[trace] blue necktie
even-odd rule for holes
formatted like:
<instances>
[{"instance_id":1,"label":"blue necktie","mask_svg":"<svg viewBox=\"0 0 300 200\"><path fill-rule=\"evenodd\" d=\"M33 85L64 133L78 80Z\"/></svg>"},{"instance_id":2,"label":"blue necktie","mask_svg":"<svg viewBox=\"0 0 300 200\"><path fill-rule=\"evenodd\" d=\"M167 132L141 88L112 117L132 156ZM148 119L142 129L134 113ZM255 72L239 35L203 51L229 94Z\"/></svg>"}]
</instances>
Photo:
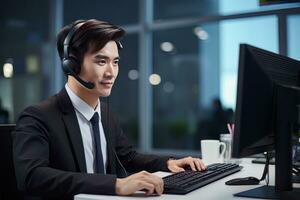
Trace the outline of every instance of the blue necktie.
<instances>
[{"instance_id":1,"label":"blue necktie","mask_svg":"<svg viewBox=\"0 0 300 200\"><path fill-rule=\"evenodd\" d=\"M103 158L101 147L101 141L99 127L99 116L97 112L95 112L95 113L91 119L90 121L92 125L94 137L95 149L95 172L98 173L104 173L104 169Z\"/></svg>"}]
</instances>

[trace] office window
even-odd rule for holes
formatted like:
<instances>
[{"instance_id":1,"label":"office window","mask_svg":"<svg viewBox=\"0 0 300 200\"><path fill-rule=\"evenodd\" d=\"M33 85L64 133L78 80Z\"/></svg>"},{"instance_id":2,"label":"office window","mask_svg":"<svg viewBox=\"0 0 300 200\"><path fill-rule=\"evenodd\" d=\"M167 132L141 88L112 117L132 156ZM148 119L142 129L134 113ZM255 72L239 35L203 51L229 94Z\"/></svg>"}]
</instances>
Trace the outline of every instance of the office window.
<instances>
[{"instance_id":1,"label":"office window","mask_svg":"<svg viewBox=\"0 0 300 200\"><path fill-rule=\"evenodd\" d=\"M203 24L196 26L154 32L153 39L153 73L160 75L160 80L159 84L153 86L153 128L154 148L198 149L199 140L203 138L219 138L219 134L223 132L227 132L226 123L232 120L235 107L239 48L239 43L246 43L269 50L274 52L278 52L278 44L277 21L276 16L266 16L242 19L226 20L219 22ZM217 116L219 112L223 112L222 116ZM171 137L175 141L170 144ZM221 108L217 111L219 103Z\"/></svg>"},{"instance_id":2,"label":"office window","mask_svg":"<svg viewBox=\"0 0 300 200\"><path fill-rule=\"evenodd\" d=\"M260 5L260 0L219 0L219 14L222 15L227 15L240 13L251 12L261 11L266 10L275 9L288 8L293 7L298 5L299 6L300 4L290 1L291 2L283 1L279 1L275 2L270 1L267 3Z\"/></svg>"},{"instance_id":3,"label":"office window","mask_svg":"<svg viewBox=\"0 0 300 200\"><path fill-rule=\"evenodd\" d=\"M261 10L269 9L273 9L283 7L289 7L295 4L280 4L260 6L259 1L257 0L206 0L197 1L195 0L188 0L184 1L178 0L163 0L165 1L158 0L154 0L154 19L157 20L171 19L182 18L186 18L206 16L217 15L227 15L248 12L253 12Z\"/></svg>"},{"instance_id":4,"label":"office window","mask_svg":"<svg viewBox=\"0 0 300 200\"><path fill-rule=\"evenodd\" d=\"M154 148L181 149L192 149L194 145L193 142L193 135L196 130L196 126L198 103L198 71L199 66L198 55L199 51L198 44L198 40L193 31L195 27L189 27L185 28L182 28L153 32L153 74L150 78L153 90L153 144Z\"/></svg>"},{"instance_id":5,"label":"office window","mask_svg":"<svg viewBox=\"0 0 300 200\"><path fill-rule=\"evenodd\" d=\"M230 14L241 13L246 12L255 11L261 8L259 5L259 0L246 0L248 1L242 0L220 0L219 7L219 14L227 15Z\"/></svg>"},{"instance_id":6,"label":"office window","mask_svg":"<svg viewBox=\"0 0 300 200\"><path fill-rule=\"evenodd\" d=\"M95 18L101 20L108 21L114 24L120 24L118 25L138 23L138 15L139 4L139 0L122 1L116 0L105 1L93 0L85 1L75 0L64 0L64 14L65 20L63 21L67 24L78 19L91 19Z\"/></svg>"},{"instance_id":7,"label":"office window","mask_svg":"<svg viewBox=\"0 0 300 200\"><path fill-rule=\"evenodd\" d=\"M235 108L236 94L237 76L237 72L239 49L239 43L246 43L268 50L278 53L278 29L277 20L276 16L263 16L261 17L255 17L243 19L231 20L225 20L220 22L220 46L219 50L220 56L220 96L222 101L226 107Z\"/></svg>"},{"instance_id":8,"label":"office window","mask_svg":"<svg viewBox=\"0 0 300 200\"><path fill-rule=\"evenodd\" d=\"M138 66L138 34L127 34L122 41L123 49L119 53L120 57L119 70L119 74L113 88L112 93L109 99L111 104L110 105L111 110L118 114L119 121L124 132L129 138L131 142L136 146L138 142L138 81L139 77Z\"/></svg>"},{"instance_id":9,"label":"office window","mask_svg":"<svg viewBox=\"0 0 300 200\"><path fill-rule=\"evenodd\" d=\"M288 44L288 56L295 59L300 60L300 52L299 48L300 40L299 36L300 34L300 26L299 28L300 20L300 15L292 15L287 17L287 26Z\"/></svg>"},{"instance_id":10,"label":"office window","mask_svg":"<svg viewBox=\"0 0 300 200\"><path fill-rule=\"evenodd\" d=\"M218 0L184 0L186 1L178 0L154 0L154 20L176 19L177 18L188 18L195 17L212 15L216 15L218 12Z\"/></svg>"},{"instance_id":11,"label":"office window","mask_svg":"<svg viewBox=\"0 0 300 200\"><path fill-rule=\"evenodd\" d=\"M47 82L52 74L45 74L43 69L50 66L45 63L44 51L46 44L49 39L49 18L50 14L49 5L49 1L29 0L28 1L6 0L1 2L2 6L0 8L1 17L0 22L1 22L0 41L1 45L0 52L0 86L1 84L0 96L2 101L2 105L9 113L9 122L14 123L21 110L22 110L29 105L37 102L43 98L43 91L50 91Z\"/></svg>"}]
</instances>

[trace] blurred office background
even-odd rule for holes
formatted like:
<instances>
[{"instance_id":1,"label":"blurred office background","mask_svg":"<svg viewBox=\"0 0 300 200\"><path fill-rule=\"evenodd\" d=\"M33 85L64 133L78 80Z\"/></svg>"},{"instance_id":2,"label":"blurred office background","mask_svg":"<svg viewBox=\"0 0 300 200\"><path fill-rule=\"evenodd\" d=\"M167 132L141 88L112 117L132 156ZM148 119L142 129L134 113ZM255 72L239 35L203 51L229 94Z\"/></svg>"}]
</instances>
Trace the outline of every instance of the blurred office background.
<instances>
[{"instance_id":1,"label":"blurred office background","mask_svg":"<svg viewBox=\"0 0 300 200\"><path fill-rule=\"evenodd\" d=\"M65 85L65 79L56 50L56 35L61 27L75 20L95 18L105 20L121 26L128 32L123 41L124 50L121 51L120 73L109 100L112 110L118 114L120 122L125 132L136 147L147 152L181 154L197 154L200 147L199 142L201 138L219 138L219 134L227 132L226 123L233 121L235 108L239 43L247 43L300 60L300 2L269 4L262 0L133 0L126 1L120 0L102 1L98 0L1 0L0 13L1 30L0 35L0 85L1 111L0 123L15 123L19 113L27 106L38 102L58 92Z\"/></svg>"}]
</instances>

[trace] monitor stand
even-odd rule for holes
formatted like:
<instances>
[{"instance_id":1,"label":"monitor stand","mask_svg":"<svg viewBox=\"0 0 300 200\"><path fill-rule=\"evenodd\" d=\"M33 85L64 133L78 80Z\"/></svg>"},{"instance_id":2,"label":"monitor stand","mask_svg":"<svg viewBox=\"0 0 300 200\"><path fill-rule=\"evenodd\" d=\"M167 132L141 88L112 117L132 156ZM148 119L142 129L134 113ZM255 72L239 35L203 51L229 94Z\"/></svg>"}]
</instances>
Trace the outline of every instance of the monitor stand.
<instances>
[{"instance_id":1,"label":"monitor stand","mask_svg":"<svg viewBox=\"0 0 300 200\"><path fill-rule=\"evenodd\" d=\"M275 167L275 186L264 186L256 188L240 193L234 194L234 196L243 197L247 197L267 199L299 199L300 193L300 188L293 188L292 181L292 148L291 138L292 124L298 123L299 93L299 88L295 88L291 87L278 85L277 90L277 99L276 103L277 107L276 110L275 129L274 133L275 139L275 158L276 162ZM267 157L266 165L268 164L269 158Z\"/></svg>"},{"instance_id":2,"label":"monitor stand","mask_svg":"<svg viewBox=\"0 0 300 200\"><path fill-rule=\"evenodd\" d=\"M278 192L275 190L275 186L263 186L235 194L234 195L234 196L241 197L255 198L272 199L299 199L300 193L300 188L295 188L291 191ZM283 198L285 197L290 197L288 198Z\"/></svg>"},{"instance_id":3,"label":"monitor stand","mask_svg":"<svg viewBox=\"0 0 300 200\"><path fill-rule=\"evenodd\" d=\"M249 190L235 194L234 195L234 196L241 197L255 198L272 199L288 199L292 200L294 199L298 199L300 195L300 188L295 188L291 191L283 191L285 192L276 191L275 186L270 186L266 185L260 187ZM267 153L265 159L265 165L263 174L261 179L259 180L265 180L266 177L269 172L268 170L270 162L270 157L269 153ZM293 182L299 181L300 183L300 176L295 176L294 174L293 178Z\"/></svg>"}]
</instances>

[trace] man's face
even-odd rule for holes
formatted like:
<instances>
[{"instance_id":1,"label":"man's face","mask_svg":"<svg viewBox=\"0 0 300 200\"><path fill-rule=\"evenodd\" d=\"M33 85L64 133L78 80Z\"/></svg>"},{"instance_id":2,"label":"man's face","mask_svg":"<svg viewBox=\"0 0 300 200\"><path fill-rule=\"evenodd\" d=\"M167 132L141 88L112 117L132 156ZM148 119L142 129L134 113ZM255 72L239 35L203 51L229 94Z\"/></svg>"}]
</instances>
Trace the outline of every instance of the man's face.
<instances>
[{"instance_id":1,"label":"man's face","mask_svg":"<svg viewBox=\"0 0 300 200\"><path fill-rule=\"evenodd\" d=\"M94 53L86 53L84 57L83 64L81 67L80 77L87 81L93 82L96 86L90 91L99 97L105 97L110 95L112 87L116 78L118 74L119 67L118 65L119 61L119 57L117 45L115 41L109 41L102 49Z\"/></svg>"}]
</instances>

